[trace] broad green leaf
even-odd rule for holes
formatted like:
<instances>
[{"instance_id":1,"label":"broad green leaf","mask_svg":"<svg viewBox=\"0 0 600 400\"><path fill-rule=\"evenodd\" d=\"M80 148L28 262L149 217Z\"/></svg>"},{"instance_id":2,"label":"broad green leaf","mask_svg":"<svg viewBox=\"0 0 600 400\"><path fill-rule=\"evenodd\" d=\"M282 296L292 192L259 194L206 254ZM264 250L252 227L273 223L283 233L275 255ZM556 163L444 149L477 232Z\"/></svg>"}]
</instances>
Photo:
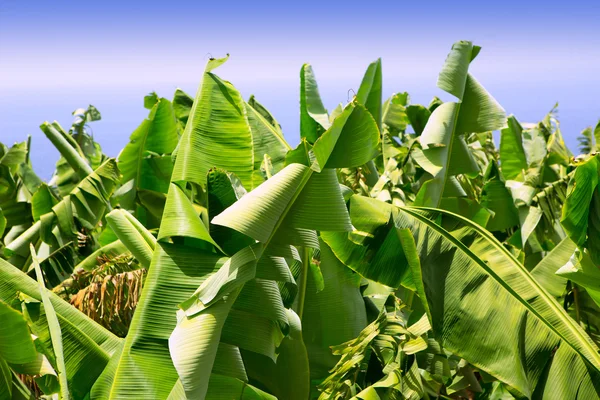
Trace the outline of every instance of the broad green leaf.
<instances>
[{"instance_id":1,"label":"broad green leaf","mask_svg":"<svg viewBox=\"0 0 600 400\"><path fill-rule=\"evenodd\" d=\"M184 388L186 398L204 398L208 390L209 380L205 377L209 377L216 357L217 347L211 344L219 341L225 320L239 292L239 289L233 293L228 295L226 299L218 302L204 312L194 318L187 318L183 311L179 311L177 325L169 339L169 348L173 363Z\"/></svg>"},{"instance_id":2,"label":"broad green leaf","mask_svg":"<svg viewBox=\"0 0 600 400\"><path fill-rule=\"evenodd\" d=\"M211 71L226 61L228 57L209 61L205 70L202 81L182 137L178 146L177 155L172 178L172 182L183 181L194 182L205 186L207 172L214 167L222 168L237 175L248 189L253 188L252 174L254 166L254 159L252 133L247 121L245 104L240 94L231 84L214 75Z\"/></svg>"},{"instance_id":3,"label":"broad green leaf","mask_svg":"<svg viewBox=\"0 0 600 400\"><path fill-rule=\"evenodd\" d=\"M365 306L359 288L361 279L359 275L346 268L336 257L326 243L321 241L320 245L321 251L321 269L325 283L323 290L317 293L315 282L311 274L309 274L306 292L305 308L302 319L303 337L309 357L311 379L321 379L327 376L327 372L336 364L338 358L331 353L330 346L338 345L356 337L367 324Z\"/></svg>"},{"instance_id":4,"label":"broad green leaf","mask_svg":"<svg viewBox=\"0 0 600 400\"><path fill-rule=\"evenodd\" d=\"M226 226L264 243L268 243L274 237L278 240L283 237L276 237L278 233L286 235L290 231L300 232L307 229L311 229L327 231L349 231L351 227L346 208L334 171L327 169L321 173L315 173L309 168L300 164L290 164L277 174L259 187L246 195L211 221L213 224ZM307 237L296 244L300 245L307 240L307 244L314 244L314 240Z\"/></svg>"},{"instance_id":5,"label":"broad green leaf","mask_svg":"<svg viewBox=\"0 0 600 400\"><path fill-rule=\"evenodd\" d=\"M521 242L524 247L530 236L534 231L540 220L542 216L542 212L539 208L535 207L519 207L519 217L521 221Z\"/></svg>"},{"instance_id":6,"label":"broad green leaf","mask_svg":"<svg viewBox=\"0 0 600 400\"><path fill-rule=\"evenodd\" d=\"M383 125L383 132L391 136L399 136L406 128L410 121L406 112L407 111L406 107L408 104L408 94L404 92L402 93L396 93L384 102L382 114L383 113L382 119Z\"/></svg>"},{"instance_id":7,"label":"broad green leaf","mask_svg":"<svg viewBox=\"0 0 600 400\"><path fill-rule=\"evenodd\" d=\"M315 168L319 172L325 168L358 167L375 158L379 142L379 134L377 125L370 112L359 103L354 102L347 105L342 112L333 122L330 128L321 135L315 142L312 150L316 158Z\"/></svg>"},{"instance_id":8,"label":"broad green leaf","mask_svg":"<svg viewBox=\"0 0 600 400\"><path fill-rule=\"evenodd\" d=\"M172 102L174 112L177 118L180 122L184 128L189 118L190 111L193 105L194 99L182 90L178 88L175 92Z\"/></svg>"},{"instance_id":9,"label":"broad green leaf","mask_svg":"<svg viewBox=\"0 0 600 400\"><path fill-rule=\"evenodd\" d=\"M278 164L282 162L284 154L289 148L279 133L257 112L245 103L240 94L231 83L223 80L210 71L225 62L227 58L210 60L207 66L184 132L179 144L171 182L187 181L206 186L206 177L209 170L216 167L235 174L249 190L259 185L263 180L259 170L264 154L269 154Z\"/></svg>"},{"instance_id":10,"label":"broad green leaf","mask_svg":"<svg viewBox=\"0 0 600 400\"><path fill-rule=\"evenodd\" d=\"M423 149L415 149L412 154L414 158L421 167L435 177L424 184L416 204L439 206L446 187L452 175L460 173L472 173L480 170L469 151L463 137L455 133L454 121L459 110L459 104L450 102L441 105L433 112L420 138Z\"/></svg>"},{"instance_id":11,"label":"broad green leaf","mask_svg":"<svg viewBox=\"0 0 600 400\"><path fill-rule=\"evenodd\" d=\"M523 129L515 117L511 115L508 118L507 127L501 131L500 155L501 163L501 169L504 177L508 180L517 180L524 177L524 173L528 168L528 164L524 148L522 135Z\"/></svg>"},{"instance_id":12,"label":"broad green leaf","mask_svg":"<svg viewBox=\"0 0 600 400\"><path fill-rule=\"evenodd\" d=\"M527 162L530 168L540 167L543 163L548 153L546 146L546 141L543 134L538 125L538 126L522 131L523 146L526 156Z\"/></svg>"},{"instance_id":13,"label":"broad green leaf","mask_svg":"<svg viewBox=\"0 0 600 400\"><path fill-rule=\"evenodd\" d=\"M113 380L117 369L122 352L124 341L121 341L113 353L111 358L95 381L90 391L90 400L101 400L109 398Z\"/></svg>"},{"instance_id":14,"label":"broad green leaf","mask_svg":"<svg viewBox=\"0 0 600 400\"><path fill-rule=\"evenodd\" d=\"M517 207L526 206L530 206L537 191L535 187L523 182L517 181L509 181L511 180L505 182L505 185L508 189L513 199L514 205Z\"/></svg>"},{"instance_id":15,"label":"broad green leaf","mask_svg":"<svg viewBox=\"0 0 600 400\"><path fill-rule=\"evenodd\" d=\"M461 111L458 115L458 119L456 129L458 133L483 132L496 130L506 126L506 115L504 110L497 102L473 76L469 74L467 78L464 96L461 103Z\"/></svg>"},{"instance_id":16,"label":"broad green leaf","mask_svg":"<svg viewBox=\"0 0 600 400\"><path fill-rule=\"evenodd\" d=\"M600 368L600 358L597 347L578 325L574 322L554 299L504 247L488 232L460 216L436 210L429 212L403 207L395 225L409 228L415 238L421 262L424 287L432 317L431 325L434 331L443 341L443 346L488 373L507 383L529 398L537 390L544 390L544 368L552 359L553 351L557 345L580 363L589 365L588 379L593 381ZM442 216L441 226L432 220L437 216ZM519 326L521 329L507 330L505 326ZM480 336L485 331L485 340Z\"/></svg>"},{"instance_id":17,"label":"broad green leaf","mask_svg":"<svg viewBox=\"0 0 600 400\"><path fill-rule=\"evenodd\" d=\"M439 207L443 196L455 197L462 192L449 189L453 186L452 175L478 172L479 168L468 148L464 138L465 133L493 131L504 127L506 122L505 112L492 96L468 72L469 65L481 49L469 42L462 41L455 43L438 78L438 87L454 95L459 99L458 103L450 102L442 104L433 111L420 137L421 149L413 151L413 157L422 168L432 175L433 179L425 183L418 194L415 204L424 206Z\"/></svg>"},{"instance_id":18,"label":"broad green leaf","mask_svg":"<svg viewBox=\"0 0 600 400\"><path fill-rule=\"evenodd\" d=\"M557 270L566 264L574 253L577 247L575 243L568 238L565 238L550 252L531 270L531 274L538 283L554 297L558 299L563 296L566 290L567 280L556 274Z\"/></svg>"},{"instance_id":19,"label":"broad green leaf","mask_svg":"<svg viewBox=\"0 0 600 400\"><path fill-rule=\"evenodd\" d=\"M599 120L595 127L593 132L595 144L595 149L597 152L599 148L600 150L600 120Z\"/></svg>"},{"instance_id":20,"label":"broad green leaf","mask_svg":"<svg viewBox=\"0 0 600 400\"><path fill-rule=\"evenodd\" d=\"M548 158L547 161L548 165L559 164L567 166L569 162L572 155L571 151L567 147L561 132L560 127L558 121L555 121L555 127L547 141ZM553 116L551 119L555 120Z\"/></svg>"},{"instance_id":21,"label":"broad green leaf","mask_svg":"<svg viewBox=\"0 0 600 400\"><path fill-rule=\"evenodd\" d=\"M556 274L562 277L578 284L585 288L587 292L595 303L600 307L600 270L592 261L589 255L576 249L568 261L568 262L557 270Z\"/></svg>"},{"instance_id":22,"label":"broad green leaf","mask_svg":"<svg viewBox=\"0 0 600 400\"><path fill-rule=\"evenodd\" d=\"M158 240L163 240L174 236L189 237L213 244L215 244L210 235L207 228L193 204L180 187L172 182L168 195L163 216L163 221L158 236Z\"/></svg>"},{"instance_id":23,"label":"broad green leaf","mask_svg":"<svg viewBox=\"0 0 600 400\"><path fill-rule=\"evenodd\" d=\"M382 74L381 59L378 59L370 64L366 71L356 96L357 102L365 106L365 107L371 114L377 125L378 129L381 129L382 119Z\"/></svg>"},{"instance_id":24,"label":"broad green leaf","mask_svg":"<svg viewBox=\"0 0 600 400\"><path fill-rule=\"evenodd\" d=\"M464 197L447 197L442 199L440 204L440 208L463 216L483 227L487 227L489 221L492 215L489 210L475 201Z\"/></svg>"},{"instance_id":25,"label":"broad green leaf","mask_svg":"<svg viewBox=\"0 0 600 400\"><path fill-rule=\"evenodd\" d=\"M275 397L267 393L236 378L226 376L213 374L210 380L210 388L206 397L207 400L233 399L246 400L276 400Z\"/></svg>"},{"instance_id":26,"label":"broad green leaf","mask_svg":"<svg viewBox=\"0 0 600 400\"><path fill-rule=\"evenodd\" d=\"M437 86L441 89L449 93L462 100L464 95L468 73L469 64L479 52L480 48L467 41L460 41L453 44L452 48L447 57L441 72L438 77Z\"/></svg>"},{"instance_id":27,"label":"broad green leaf","mask_svg":"<svg viewBox=\"0 0 600 400\"><path fill-rule=\"evenodd\" d=\"M7 221L2 210L2 208L0 208L0 236L1 238L4 234L5 229L7 224Z\"/></svg>"},{"instance_id":28,"label":"broad green leaf","mask_svg":"<svg viewBox=\"0 0 600 400\"><path fill-rule=\"evenodd\" d=\"M600 188L597 186L592 197L592 201L590 205L590 210L588 219L587 236L587 248L594 264L600 265Z\"/></svg>"},{"instance_id":29,"label":"broad green leaf","mask_svg":"<svg viewBox=\"0 0 600 400\"><path fill-rule=\"evenodd\" d=\"M110 390L111 398L128 398L150 397L158 399L167 398L178 379L178 375L169 352L169 338L177 324L177 305L186 300L210 274L216 271L225 260L215 254L201 251L196 248L165 243L159 241L154 251L153 257L137 308L129 330Z\"/></svg>"},{"instance_id":30,"label":"broad green leaf","mask_svg":"<svg viewBox=\"0 0 600 400\"><path fill-rule=\"evenodd\" d=\"M592 366L586 362L576 353L572 351L570 347L565 345L565 343L561 343L553 357L549 362L547 367L548 371L542 377L543 381L537 387L532 397L536 398L551 399L555 398L560 399L593 399L600 396L600 373Z\"/></svg>"},{"instance_id":31,"label":"broad green leaf","mask_svg":"<svg viewBox=\"0 0 600 400\"><path fill-rule=\"evenodd\" d=\"M12 308L4 302L0 300L0 319L3 323L0 327L0 358L6 362L16 364L25 364L36 360L37 354L27 323L22 314Z\"/></svg>"},{"instance_id":32,"label":"broad green leaf","mask_svg":"<svg viewBox=\"0 0 600 400\"><path fill-rule=\"evenodd\" d=\"M281 130L271 124L278 122L272 120L266 119L262 113L269 113L255 101L254 104L260 106L259 110L255 109L246 102L246 106L247 118L252 134L254 157L254 165L253 180L257 186L265 179L262 178L261 165L265 157L268 156L274 171L277 172L282 169L285 163L285 158L287 153L291 148L285 139Z\"/></svg>"},{"instance_id":33,"label":"broad green leaf","mask_svg":"<svg viewBox=\"0 0 600 400\"><path fill-rule=\"evenodd\" d=\"M597 158L593 157L578 166L573 177L569 184L568 195L562 213L561 223L569 237L579 246L584 246L588 232L588 220L593 197L597 190L598 180L598 167Z\"/></svg>"},{"instance_id":34,"label":"broad green leaf","mask_svg":"<svg viewBox=\"0 0 600 400\"><path fill-rule=\"evenodd\" d=\"M303 137L300 142L296 148L289 151L286 155L286 159L285 166L295 163L302 164L308 166L311 164L310 157L310 153L312 150L312 145Z\"/></svg>"},{"instance_id":35,"label":"broad green leaf","mask_svg":"<svg viewBox=\"0 0 600 400\"><path fill-rule=\"evenodd\" d=\"M7 166L14 170L20 165L27 162L30 144L30 139L26 142L16 143L12 146L2 155L0 155L0 164Z\"/></svg>"},{"instance_id":36,"label":"broad green leaf","mask_svg":"<svg viewBox=\"0 0 600 400\"><path fill-rule=\"evenodd\" d=\"M279 320L279 325L287 324L287 318L282 308L278 311L276 306L282 303L276 284L269 285L269 281L255 280L247 281L253 276L241 271L255 265L257 255L242 250L226 262L221 269L202 284L195 295L203 303L187 301L181 305L178 324L169 340L169 348L176 368L188 398L202 398L206 392L209 384L205 378L214 362L213 373L219 373L216 349L213 343L218 343L219 339L237 344L242 348L275 358L275 346L280 344L282 334L274 330L268 320ZM231 276L224 276L223 271L228 271ZM227 279L225 283L219 278Z\"/></svg>"},{"instance_id":37,"label":"broad green leaf","mask_svg":"<svg viewBox=\"0 0 600 400\"><path fill-rule=\"evenodd\" d=\"M155 104L159 102L159 98L156 92L152 92L150 93L144 97L144 108L151 110Z\"/></svg>"},{"instance_id":38,"label":"broad green leaf","mask_svg":"<svg viewBox=\"0 0 600 400\"><path fill-rule=\"evenodd\" d=\"M490 232L498 231L502 231L513 227L519 225L519 216L518 211L514 204L510 191L506 188L504 179L501 175L495 162L491 162L486 173L486 182L481 191L481 205L494 213L486 227Z\"/></svg>"},{"instance_id":39,"label":"broad green leaf","mask_svg":"<svg viewBox=\"0 0 600 400\"><path fill-rule=\"evenodd\" d=\"M350 268L364 277L397 289L403 283L410 285L411 281L409 265L405 255L396 229L388 224L392 217L392 206L381 202L377 200L354 195L350 201L350 215L352 224L356 230L352 232L322 232L321 237L328 245L339 260Z\"/></svg>"},{"instance_id":40,"label":"broad green leaf","mask_svg":"<svg viewBox=\"0 0 600 400\"><path fill-rule=\"evenodd\" d=\"M410 124L414 130L415 134L420 137L431 115L431 111L421 105L410 105L406 107L406 116L408 117Z\"/></svg>"},{"instance_id":41,"label":"broad green leaf","mask_svg":"<svg viewBox=\"0 0 600 400\"><path fill-rule=\"evenodd\" d=\"M312 144L320 137L323 132L329 128L330 124L327 112L321 100L315 76L312 67L308 64L304 64L300 72L300 132L301 138L305 139Z\"/></svg>"},{"instance_id":42,"label":"broad green leaf","mask_svg":"<svg viewBox=\"0 0 600 400\"><path fill-rule=\"evenodd\" d=\"M266 388L279 399L302 400L309 398L310 388L310 376L308 356L302 335L302 329L299 317L291 310L286 310L290 324L290 334L284 338L278 350L279 352L276 363L269 358L253 352L243 352L244 361L250 378L256 382L260 382L261 386Z\"/></svg>"},{"instance_id":43,"label":"broad green leaf","mask_svg":"<svg viewBox=\"0 0 600 400\"><path fill-rule=\"evenodd\" d=\"M13 389L12 377L12 373L6 361L0 358L0 399L13 399L12 393Z\"/></svg>"},{"instance_id":44,"label":"broad green leaf","mask_svg":"<svg viewBox=\"0 0 600 400\"><path fill-rule=\"evenodd\" d=\"M179 139L178 128L174 110L172 104L164 98L157 98L151 106L149 115L131 135L129 143L123 149L117 158L117 163L122 176L122 183L133 181L132 187L134 191L133 196L140 190L147 190L164 193L168 192L168 187L172 170L171 154L176 147ZM126 202L123 206L134 211L134 204Z\"/></svg>"},{"instance_id":45,"label":"broad green leaf","mask_svg":"<svg viewBox=\"0 0 600 400\"><path fill-rule=\"evenodd\" d=\"M39 188L33 195L31 200L32 206L32 214L34 221L39 220L42 215L52 211L52 208L59 202L52 193L46 184L42 184Z\"/></svg>"},{"instance_id":46,"label":"broad green leaf","mask_svg":"<svg viewBox=\"0 0 600 400\"><path fill-rule=\"evenodd\" d=\"M246 192L239 180L233 175L220 170L211 170L208 174L207 183L208 205L208 212L209 220L211 220L242 197ZM210 234L226 253L232 255L243 248L254 243L253 239L238 232L233 229L210 223Z\"/></svg>"}]
</instances>

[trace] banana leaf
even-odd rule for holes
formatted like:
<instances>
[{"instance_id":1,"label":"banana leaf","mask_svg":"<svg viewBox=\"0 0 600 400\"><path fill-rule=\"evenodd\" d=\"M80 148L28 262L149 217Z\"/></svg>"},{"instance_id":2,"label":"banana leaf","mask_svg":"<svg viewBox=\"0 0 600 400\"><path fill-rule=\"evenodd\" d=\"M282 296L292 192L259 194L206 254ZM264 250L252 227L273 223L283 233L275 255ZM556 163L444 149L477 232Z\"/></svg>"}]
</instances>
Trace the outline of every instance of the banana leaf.
<instances>
[{"instance_id":1,"label":"banana leaf","mask_svg":"<svg viewBox=\"0 0 600 400\"><path fill-rule=\"evenodd\" d=\"M505 127L506 119L504 110L476 79L468 71L469 65L479 53L480 48L467 41L461 41L454 44L438 77L438 87L456 97L459 102L446 102L436 108L429 118L424 130L420 136L421 149L416 149L413 154L414 160L434 178L425 182L417 195L415 205L434 207L440 207L443 197L461 197L467 195L453 177L458 174L471 174L479 172L479 168L468 148L464 138L465 133L492 131Z\"/></svg>"}]
</instances>

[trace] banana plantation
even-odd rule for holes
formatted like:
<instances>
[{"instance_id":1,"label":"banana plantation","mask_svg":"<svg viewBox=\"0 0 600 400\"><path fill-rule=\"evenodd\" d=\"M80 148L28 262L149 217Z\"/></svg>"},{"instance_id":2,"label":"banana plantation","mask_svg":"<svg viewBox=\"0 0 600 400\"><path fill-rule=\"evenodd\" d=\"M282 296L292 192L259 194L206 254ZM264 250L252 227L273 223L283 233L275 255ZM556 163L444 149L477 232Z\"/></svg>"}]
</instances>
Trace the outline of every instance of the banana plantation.
<instances>
[{"instance_id":1,"label":"banana plantation","mask_svg":"<svg viewBox=\"0 0 600 400\"><path fill-rule=\"evenodd\" d=\"M555 107L538 123L520 121L506 111L469 71L482 49L466 40L453 44L436 81L441 93L454 101L433 100L427 105L411 103L409 93L382 94L382 60L371 62L350 101L328 111L321 100L315 74L309 63L300 68L300 144L290 147L276 118L253 96L245 100L233 84L216 74L228 57L208 60L195 98L178 89L170 100L152 92L142 100L148 114L115 159L105 155L88 128L102 116L94 106L76 110L69 129L45 121L40 129L61 154L50 182L43 182L31 167L30 148L49 145L26 140L0 149L0 399L214 399L218 400L397 399L528 399L587 400L600 398L600 154L600 123L581 132L579 155L574 157L563 139Z\"/></svg>"}]
</instances>

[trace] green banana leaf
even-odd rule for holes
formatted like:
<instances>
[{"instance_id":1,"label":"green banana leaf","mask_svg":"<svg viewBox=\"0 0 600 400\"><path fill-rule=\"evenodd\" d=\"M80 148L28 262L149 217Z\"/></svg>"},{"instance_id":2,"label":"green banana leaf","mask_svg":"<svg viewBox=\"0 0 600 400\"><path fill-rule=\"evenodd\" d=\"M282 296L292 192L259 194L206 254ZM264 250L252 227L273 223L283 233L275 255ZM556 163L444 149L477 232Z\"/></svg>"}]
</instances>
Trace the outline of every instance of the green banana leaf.
<instances>
[{"instance_id":1,"label":"green banana leaf","mask_svg":"<svg viewBox=\"0 0 600 400\"><path fill-rule=\"evenodd\" d=\"M494 213L485 228L492 232L497 231L503 231L513 227L519 225L519 212L515 206L510 191L506 188L504 178L501 174L495 161L492 161L489 165L485 175L485 183L482 189L481 196L481 205ZM502 171L505 170L503 165Z\"/></svg>"},{"instance_id":2,"label":"green banana leaf","mask_svg":"<svg viewBox=\"0 0 600 400\"><path fill-rule=\"evenodd\" d=\"M328 114L321 100L314 72L311 65L305 64L301 67L300 76L300 132L301 138L306 139L308 143L314 143L330 125Z\"/></svg>"},{"instance_id":3,"label":"green banana leaf","mask_svg":"<svg viewBox=\"0 0 600 400\"><path fill-rule=\"evenodd\" d=\"M132 389L129 381L144 379L144 388L136 388L135 395L143 395L144 390L158 398L167 398L179 380L188 396L201 397L210 391L209 373L214 362L219 342L235 345L243 349L274 357L274 350L284 337L289 325L279 292L270 282L290 280L288 268L281 255L291 254L289 244L318 247L315 233L311 230L349 230L347 211L334 171L326 167L328 161L335 157L343 162L363 164L372 158L377 144L377 130L371 115L360 111L362 106L352 103L347 108L346 115L340 114L336 132L332 126L331 138L315 143L314 152L321 154L319 164L312 169L303 164L290 164L212 219L213 224L231 228L262 243L241 250L230 259L211 253L215 243L182 183L205 183L207 178L199 176L200 171L207 172L210 168L191 162L196 155L186 149L206 132L201 129L194 130L195 119L190 119L180 143L158 242L138 308L130 329L114 380L112 393L113 397L126 396ZM344 141L365 124L372 123L375 129L368 133L369 145L353 149L348 162L337 145ZM225 60L211 60L208 65L199 99L207 102L202 96L221 81L209 71ZM193 261L196 269L195 280L188 278L174 296L171 290L173 282L180 282L185 266ZM229 160L222 157L223 152L235 151L239 157L242 153L235 143L221 139L222 149L217 167L227 169ZM191 224L177 226L165 216L184 213ZM264 303L260 298L272 298L275 309L257 306ZM286 267L274 276L272 267L265 269L269 265ZM180 253L196 254L193 258L175 257ZM168 340L170 352L158 351ZM228 84L224 87L235 95L233 87ZM204 263L204 269L198 269L198 263ZM209 318L211 325L201 323ZM193 118L202 116L192 111ZM181 309L176 316L177 304Z\"/></svg>"},{"instance_id":4,"label":"green banana leaf","mask_svg":"<svg viewBox=\"0 0 600 400\"><path fill-rule=\"evenodd\" d=\"M529 166L526 154L523 145L523 138L522 136L523 128L515 117L512 115L508 117L507 127L501 131L500 153L501 165L501 169L504 177L508 180L519 180L524 178L524 173L528 170Z\"/></svg>"},{"instance_id":5,"label":"green banana leaf","mask_svg":"<svg viewBox=\"0 0 600 400\"><path fill-rule=\"evenodd\" d=\"M120 205L128 210L137 211L136 202L139 191L147 191L161 193L167 193L173 166L171 158L171 154L176 148L179 138L179 127L173 105L167 100L163 98L158 99L151 107L149 115L135 131L131 134L130 141L123 149L117 158L117 164L122 175L121 184L129 189L126 193L120 193ZM161 215L154 215L154 219L160 220ZM146 210L152 214L151 210Z\"/></svg>"},{"instance_id":6,"label":"green banana leaf","mask_svg":"<svg viewBox=\"0 0 600 400\"><path fill-rule=\"evenodd\" d=\"M2 326L0 330L0 336L2 339L0 342L0 358L6 362L16 364L23 364L34 361L37 357L37 351L28 328L27 323L21 313L11 307L5 301L0 301L0 314L2 322Z\"/></svg>"},{"instance_id":7,"label":"green banana leaf","mask_svg":"<svg viewBox=\"0 0 600 400\"><path fill-rule=\"evenodd\" d=\"M577 371L575 384L587 393L599 393L600 359L597 347L585 333L554 299L509 252L487 231L462 217L442 211L402 208L395 223L397 227L405 227L411 230L416 242L421 265L423 283L432 318L431 323L433 330L442 340L443 347L511 386L528 398L538 393L548 396L553 393L553 386L569 364ZM561 398L578 398L576 390ZM521 329L507 330L505 326L519 326ZM441 216L441 226L434 221ZM554 354L557 345L560 351Z\"/></svg>"},{"instance_id":8,"label":"green banana leaf","mask_svg":"<svg viewBox=\"0 0 600 400\"><path fill-rule=\"evenodd\" d=\"M177 159L173 171L172 182L187 181L206 186L207 172L214 166L235 174L249 190L259 185L264 179L260 171L260 165L266 153L278 161L277 165L282 164L282 156L289 148L279 133L257 112L244 101L238 91L229 83L210 72L225 62L228 57L209 61L206 67L203 79L177 150Z\"/></svg>"},{"instance_id":9,"label":"green banana leaf","mask_svg":"<svg viewBox=\"0 0 600 400\"><path fill-rule=\"evenodd\" d=\"M4 225L1 230L0 237L6 232L8 237L16 235L18 231L22 231L27 228L32 224L31 212L31 203L33 194L38 190L42 182L33 171L29 159L29 155L31 147L31 137L26 142L16 143L9 148L0 143L0 208L2 215L0 218L0 225Z\"/></svg>"},{"instance_id":10,"label":"green banana leaf","mask_svg":"<svg viewBox=\"0 0 600 400\"><path fill-rule=\"evenodd\" d=\"M370 64L366 71L356 96L358 102L364 105L367 110L371 113L379 129L381 129L382 119L382 74L381 59L379 59Z\"/></svg>"},{"instance_id":11,"label":"green banana leaf","mask_svg":"<svg viewBox=\"0 0 600 400\"><path fill-rule=\"evenodd\" d=\"M547 375L548 368L559 363L553 357L553 351L558 345L577 368L585 367L588 373L581 375L578 382L588 390L592 390L598 377L599 362L598 349L589 337L530 273L489 232L463 217L440 210L388 206L373 200L354 196L350 202L352 225L358 228L343 240L329 233L321 234L338 258L367 278L395 287L412 283L426 307L434 333L441 339L443 347L511 386L522 395L529 397L535 392L552 393L548 382L558 377ZM411 252L406 237L399 237L399 243L385 248L386 236L395 231L409 230L416 244L416 251ZM387 274L382 273L382 267L374 268L381 248L389 261L383 265ZM506 330L504 326L520 326L521 330ZM403 280L406 270L411 276ZM561 254L572 255L566 249Z\"/></svg>"},{"instance_id":12,"label":"green banana leaf","mask_svg":"<svg viewBox=\"0 0 600 400\"><path fill-rule=\"evenodd\" d=\"M247 370L249 378L272 393L278 398L286 398L292 400L303 400L309 398L310 390L310 373L307 350L304 344L300 318L290 309L286 310L290 324L290 334L283 339L278 350L279 354L275 363L269 358L256 353L242 350L243 360Z\"/></svg>"},{"instance_id":13,"label":"green banana leaf","mask_svg":"<svg viewBox=\"0 0 600 400\"><path fill-rule=\"evenodd\" d=\"M592 261L590 257L586 252L582 252L576 249L567 262L556 271L556 274L577 284L585 288L587 292L594 302L600 307L600 270Z\"/></svg>"},{"instance_id":14,"label":"green banana leaf","mask_svg":"<svg viewBox=\"0 0 600 400\"><path fill-rule=\"evenodd\" d=\"M567 234L578 246L588 249L593 262L597 265L600 265L600 240L599 236L600 228L600 190L598 186L598 179L600 168L598 161L598 156L593 156L588 160L578 165L570 182L567 191L567 197L562 212L562 216L560 221Z\"/></svg>"},{"instance_id":15,"label":"green banana leaf","mask_svg":"<svg viewBox=\"0 0 600 400\"><path fill-rule=\"evenodd\" d=\"M465 133L492 131L505 127L506 119L504 110L473 76L468 73L469 65L481 49L470 42L462 41L454 44L447 58L438 79L438 87L458 98L459 102L447 102L437 107L430 117L425 128L420 137L421 149L416 149L413 153L413 157L422 168L434 177L425 183L418 193L415 205L439 207L443 197L460 197L466 194L452 177L458 174L472 174L480 171L467 146L464 138Z\"/></svg>"},{"instance_id":16,"label":"green banana leaf","mask_svg":"<svg viewBox=\"0 0 600 400\"><path fill-rule=\"evenodd\" d=\"M190 112L193 105L194 99L182 90L177 88L174 95L172 102L173 108L176 116L183 130L189 118Z\"/></svg>"},{"instance_id":17,"label":"green banana leaf","mask_svg":"<svg viewBox=\"0 0 600 400\"><path fill-rule=\"evenodd\" d=\"M309 274L306 290L305 309L302 317L303 335L309 357L311 380L323 380L335 365L339 358L331 353L330 347L338 345L356 337L367 325L367 319L365 307L360 290L361 276L348 269L338 260L325 242L320 241L320 266L325 284L323 290L319 291L313 275Z\"/></svg>"}]
</instances>

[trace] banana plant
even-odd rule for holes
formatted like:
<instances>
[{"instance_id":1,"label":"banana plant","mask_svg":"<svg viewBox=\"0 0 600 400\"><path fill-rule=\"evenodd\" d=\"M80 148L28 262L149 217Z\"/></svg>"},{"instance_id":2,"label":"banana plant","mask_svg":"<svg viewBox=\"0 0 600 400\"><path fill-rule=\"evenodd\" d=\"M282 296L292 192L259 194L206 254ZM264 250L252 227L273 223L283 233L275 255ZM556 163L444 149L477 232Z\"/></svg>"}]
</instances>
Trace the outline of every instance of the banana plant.
<instances>
[{"instance_id":1,"label":"banana plant","mask_svg":"<svg viewBox=\"0 0 600 400\"><path fill-rule=\"evenodd\" d=\"M352 167L364 164L374 157L379 138L376 124L370 113L357 102L350 103L315 143L309 154L303 154L304 164L291 163L239 199L234 193L225 211L212 218L212 225L229 228L230 236L235 231L248 238L246 247L237 248L230 258L211 235L201 217L202 209L192 202L208 189L207 214L211 213L211 199L219 198L211 176L211 170L205 169L206 177L198 174L198 167L202 171L207 162L201 158L197 167L194 163L198 154L194 144L215 137L220 129L235 138L238 131L223 130L235 123L244 134L253 134L251 143L261 143L253 149L236 148L232 139L225 151L238 150L237 155L252 159L257 151L277 153L281 147L281 138L259 113L254 114L256 125L252 125L252 118L244 119L244 110L252 112L240 99L236 89L210 72L227 59L209 60L198 98L192 108L181 143L191 143L191 146L179 146L157 244L138 310L151 310L150 304L157 302L166 310L163 292L171 279L178 280L187 267L186 254L197 254L196 263L200 260L206 265L189 284L189 290L180 290L178 298L170 295L171 313L163 318L165 322L163 340L156 336L156 329L148 330L158 319L140 311L134 318L114 380L112 394L121 395L132 388L125 382L143 372L143 366L152 364L154 372L164 365L158 380L147 380L147 387L155 396L166 397L181 389L189 397L211 397L211 388L223 380L239 381L239 367L219 368L219 350L233 348L233 355L246 351L266 356L274 362L294 354L276 356L275 351L289 334L289 341L299 340L293 332L302 313L300 304L295 312L285 306L275 282L295 283L286 259L293 263L301 260L293 245L307 249L319 246L314 230L351 230L341 190L332 167ZM258 164L249 164L247 171L236 170L240 182L251 189L257 184ZM213 107L220 105L222 121L207 120L200 106L210 100ZM168 352L144 351L138 343L168 342ZM231 159L215 159L213 166L226 170ZM265 302L260 299L272 299L262 307L251 307ZM304 346L290 345L290 352ZM229 96L223 96L223 86L228 89ZM358 151L352 151L351 143L356 143ZM307 279L305 270L299 279ZM241 329L245 330L245 336L238 335ZM371 132L363 135L366 126ZM305 256L301 263L309 262ZM229 232L222 230L221 237Z\"/></svg>"},{"instance_id":2,"label":"banana plant","mask_svg":"<svg viewBox=\"0 0 600 400\"><path fill-rule=\"evenodd\" d=\"M361 234L328 234L324 237L338 257L349 266L366 277L396 288L403 286L414 291L422 301L434 333L440 340L443 347L466 360L471 364L509 385L522 396L530 397L537 393L551 393L557 380L565 383L560 365L568 358L578 370L578 384L587 391L593 391L599 371L598 347L556 301L531 275L524 266L487 231L468 219L446 211L406 207L380 206L377 200L354 196L351 200L351 210L358 210L352 217L353 224ZM514 324L521 326L521 330L506 330L501 327ZM550 374L546 378L542 372L550 367ZM476 340L485 333L485 341ZM560 353L553 354L558 346ZM361 241L366 236L373 239ZM380 263L385 256L387 263Z\"/></svg>"},{"instance_id":3,"label":"banana plant","mask_svg":"<svg viewBox=\"0 0 600 400\"><path fill-rule=\"evenodd\" d=\"M143 99L149 113L115 161L103 155L87 124L101 117L94 107L77 110L72 128L66 133L57 123L44 123L41 129L62 154L55 176L47 185L34 175L29 160L30 141L0 150L0 233L5 260L0 260L0 317L9 329L0 329L0 398L48 397L81 399L226 399L535 398L587 399L600 397L600 292L596 240L599 167L592 130L584 134L586 154L574 160L566 147L554 109L538 124L523 124L505 112L468 70L481 48L463 40L453 45L439 76L437 86L457 99L446 103L435 97L429 105L411 104L409 93L399 92L382 102L382 60L369 64L355 95L329 113L320 97L314 71L308 63L300 69L300 144L290 148L278 120L252 95L246 102L237 89L213 72L229 58L209 59L194 99L178 88L171 102L153 92ZM499 150L493 144L494 130L501 130Z\"/></svg>"}]
</instances>

